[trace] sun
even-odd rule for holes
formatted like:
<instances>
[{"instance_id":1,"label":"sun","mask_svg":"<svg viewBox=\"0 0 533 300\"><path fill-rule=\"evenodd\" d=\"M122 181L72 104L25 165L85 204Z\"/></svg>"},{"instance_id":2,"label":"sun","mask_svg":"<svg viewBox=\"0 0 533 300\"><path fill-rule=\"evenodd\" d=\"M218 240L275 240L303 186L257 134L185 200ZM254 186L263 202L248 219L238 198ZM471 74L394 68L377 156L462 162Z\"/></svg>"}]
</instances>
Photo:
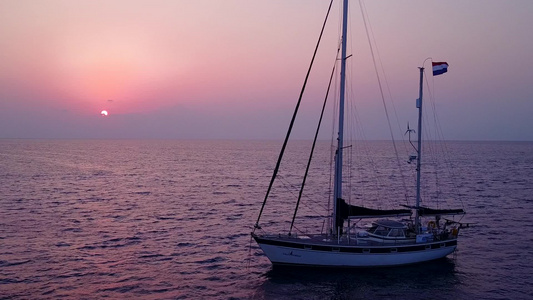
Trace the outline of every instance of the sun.
<instances>
[{"instance_id":1,"label":"sun","mask_svg":"<svg viewBox=\"0 0 533 300\"><path fill-rule=\"evenodd\" d=\"M101 116L108 116L108 112L106 110L102 110L101 112Z\"/></svg>"}]
</instances>

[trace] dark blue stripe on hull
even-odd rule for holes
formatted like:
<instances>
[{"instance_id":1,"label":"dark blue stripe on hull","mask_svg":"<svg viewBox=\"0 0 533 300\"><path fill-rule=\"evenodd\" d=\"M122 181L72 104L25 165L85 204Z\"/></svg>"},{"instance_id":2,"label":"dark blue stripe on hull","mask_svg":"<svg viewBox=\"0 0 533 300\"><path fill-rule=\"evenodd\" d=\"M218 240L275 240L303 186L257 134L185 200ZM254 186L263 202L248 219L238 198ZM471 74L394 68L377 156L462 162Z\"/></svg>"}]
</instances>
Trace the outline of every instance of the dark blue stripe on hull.
<instances>
[{"instance_id":1,"label":"dark blue stripe on hull","mask_svg":"<svg viewBox=\"0 0 533 300\"><path fill-rule=\"evenodd\" d=\"M377 254L394 253L400 253L422 251L432 249L439 249L443 247L457 246L457 240L444 241L417 245L403 245L379 246L378 247L374 246L331 246L310 244L306 244L283 241L264 239L254 235L254 238L258 244L262 244L286 247L289 248L311 250L317 251L353 253L366 253L364 254L373 253Z\"/></svg>"}]
</instances>

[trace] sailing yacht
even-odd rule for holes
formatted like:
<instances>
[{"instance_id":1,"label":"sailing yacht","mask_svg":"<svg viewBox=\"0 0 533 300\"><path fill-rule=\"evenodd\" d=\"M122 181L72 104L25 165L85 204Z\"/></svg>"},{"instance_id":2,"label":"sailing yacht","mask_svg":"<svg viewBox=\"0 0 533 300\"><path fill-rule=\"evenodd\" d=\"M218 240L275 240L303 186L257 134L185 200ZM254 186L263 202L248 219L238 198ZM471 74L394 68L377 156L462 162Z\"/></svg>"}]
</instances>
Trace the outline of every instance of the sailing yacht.
<instances>
[{"instance_id":1,"label":"sailing yacht","mask_svg":"<svg viewBox=\"0 0 533 300\"><path fill-rule=\"evenodd\" d=\"M416 149L416 157L411 155L410 160L416 160L417 183L416 188L416 205L389 210L375 209L348 204L343 198L343 152L346 148L344 144L344 106L346 86L346 59L350 56L346 54L348 0L342 0L342 38L340 50L340 82L338 108L338 132L334 164L333 205L330 230L325 233L310 234L294 233L293 228L295 213L288 233L273 233L263 232L260 220L272 187L277 175L299 106L303 89L294 113L258 217L251 235L271 262L275 265L341 267L371 267L394 266L418 263L442 258L454 252L457 247L460 223L442 218L450 215L461 215L465 213L463 209L434 209L422 206L420 190L421 186L422 128L422 104L424 67L420 67L420 87L417 101L418 115L418 145ZM373 220L371 226L365 230L354 232L344 226L346 220L367 218ZM311 154L297 201L296 210L299 205L311 161ZM446 71L447 64L437 63L437 71L440 75ZM311 152L314 150L318 133L317 129ZM320 116L319 127L322 120Z\"/></svg>"}]
</instances>

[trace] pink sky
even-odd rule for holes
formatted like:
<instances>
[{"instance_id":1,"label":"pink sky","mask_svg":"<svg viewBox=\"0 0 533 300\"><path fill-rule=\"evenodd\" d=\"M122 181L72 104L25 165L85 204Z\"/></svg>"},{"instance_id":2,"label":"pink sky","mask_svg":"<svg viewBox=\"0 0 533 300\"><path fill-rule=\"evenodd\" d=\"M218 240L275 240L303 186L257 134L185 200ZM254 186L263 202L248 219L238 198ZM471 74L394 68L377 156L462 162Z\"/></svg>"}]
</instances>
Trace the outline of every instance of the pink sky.
<instances>
[{"instance_id":1,"label":"pink sky","mask_svg":"<svg viewBox=\"0 0 533 300\"><path fill-rule=\"evenodd\" d=\"M203 1L112 1L0 0L0 138L235 138L280 139L284 137L329 1L292 0L268 1L251 0ZM473 140L533 140L533 105L531 87L533 40L529 31L533 28L533 1L369 1L365 4L401 124L416 121L414 100L417 96L418 68L427 56L450 63L449 73L433 79L439 116L446 138ZM383 115L358 3L351 0L351 42L353 87L360 100L359 111L369 122L367 135L374 139L387 138L386 123L375 121ZM311 78L307 101L320 102L335 50L338 30L336 22L331 22L325 41L332 46L321 51L322 56L315 69L321 71ZM303 125L314 124L313 109L303 111ZM99 114L104 108L110 112L107 118ZM332 15L335 20L339 14L337 5Z\"/></svg>"}]
</instances>

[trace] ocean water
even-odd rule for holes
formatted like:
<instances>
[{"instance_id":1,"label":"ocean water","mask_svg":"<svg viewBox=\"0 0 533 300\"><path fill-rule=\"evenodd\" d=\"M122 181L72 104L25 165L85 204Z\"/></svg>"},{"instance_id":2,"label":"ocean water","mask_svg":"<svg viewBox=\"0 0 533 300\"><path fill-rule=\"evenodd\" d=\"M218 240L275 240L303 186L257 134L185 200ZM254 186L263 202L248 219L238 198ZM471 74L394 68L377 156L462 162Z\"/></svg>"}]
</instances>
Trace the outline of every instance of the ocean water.
<instances>
[{"instance_id":1,"label":"ocean water","mask_svg":"<svg viewBox=\"0 0 533 300\"><path fill-rule=\"evenodd\" d=\"M398 268L332 270L324 269L274 269L258 247L251 241L250 232L256 220L281 144L276 141L220 141L0 140L0 299L98 299L102 298L165 299L533 299L533 142L451 142L447 144L466 215L463 220L473 225L462 231L457 252L443 260ZM321 144L313 168L320 176L309 179L308 197L313 205L304 205L299 216L302 224L318 222L313 212L322 210L323 206L315 201L327 198L315 185L329 180L328 174L319 171L331 154L327 145ZM301 172L295 172L308 155L303 151L309 143L300 141L287 155L290 167L281 171L280 184L290 187ZM273 209L265 212L265 225L272 224L295 204L277 201L294 192L289 189L272 195ZM365 195L381 198L381 191L399 181L393 173L385 176L376 189L362 177ZM370 147L383 161L390 162L389 146L376 141ZM363 167L352 167L362 173L371 169L362 158Z\"/></svg>"}]
</instances>

